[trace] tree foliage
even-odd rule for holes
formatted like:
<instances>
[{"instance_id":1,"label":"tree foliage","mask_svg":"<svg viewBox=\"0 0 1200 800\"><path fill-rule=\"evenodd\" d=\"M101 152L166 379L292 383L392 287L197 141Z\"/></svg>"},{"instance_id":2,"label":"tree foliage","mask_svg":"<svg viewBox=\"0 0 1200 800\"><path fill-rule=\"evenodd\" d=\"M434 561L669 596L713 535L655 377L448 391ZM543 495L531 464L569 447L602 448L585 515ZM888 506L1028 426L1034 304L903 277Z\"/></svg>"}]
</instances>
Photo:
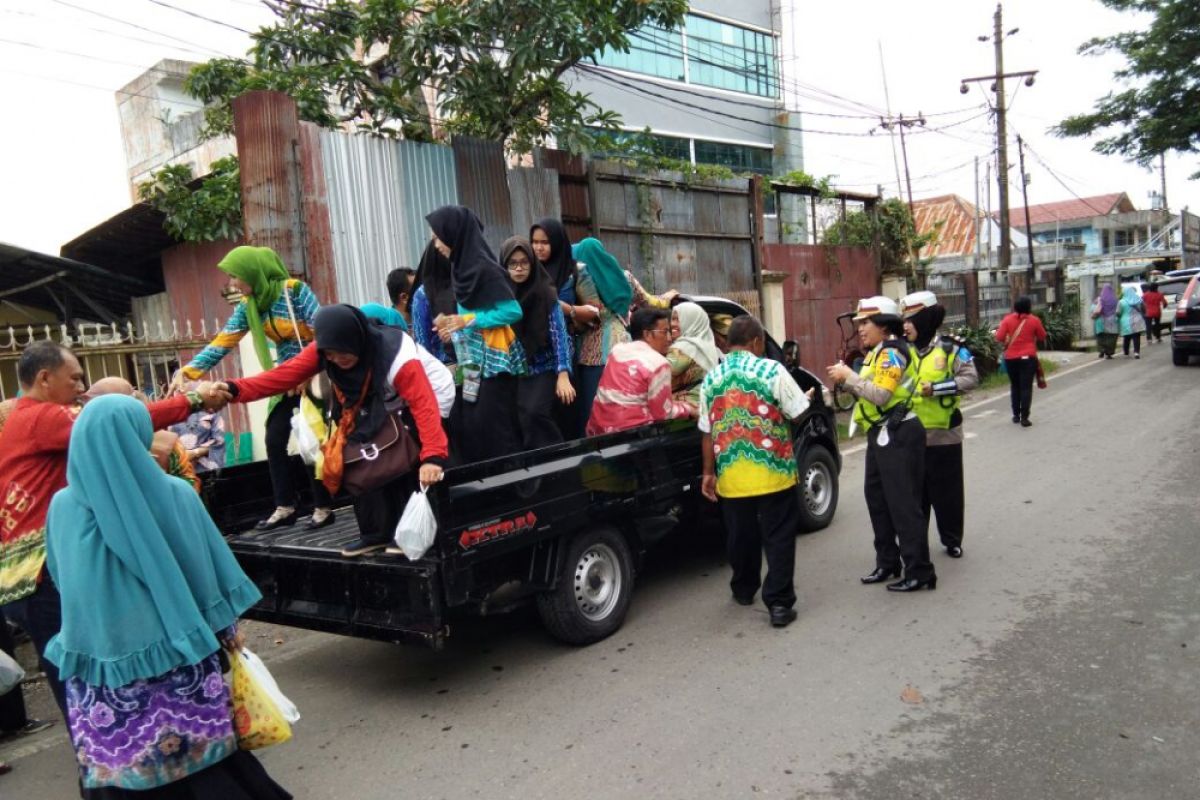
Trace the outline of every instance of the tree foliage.
<instances>
[{"instance_id":1,"label":"tree foliage","mask_svg":"<svg viewBox=\"0 0 1200 800\"><path fill-rule=\"evenodd\" d=\"M1122 155L1145 166L1160 155L1170 151L1182 153L1200 152L1200 4L1194 0L1099 0L1114 10L1151 14L1149 27L1144 30L1091 39L1078 48L1082 55L1095 55L1114 52L1124 57L1127 64L1113 75L1126 87L1108 94L1096 101L1093 112L1068 117L1052 130L1057 136L1082 137L1111 130L1113 134L1097 141L1093 148L1101 153ZM1199 171L1190 178L1200 178Z\"/></svg>"},{"instance_id":2,"label":"tree foliage","mask_svg":"<svg viewBox=\"0 0 1200 800\"><path fill-rule=\"evenodd\" d=\"M278 17L275 23L258 31L247 59L216 59L195 68L187 80L188 93L211 106L206 112L206 134L215 135L231 131L230 100L249 90L268 89L285 92L297 102L301 118L331 128L349 124L372 134L430 141L438 123L445 131L507 142L520 153L552 136L569 149L583 150L591 140L586 127L613 127L619 118L571 87L565 77L570 68L607 48L629 52L629 33L649 23L672 28L681 23L687 8L686 0L309 0L265 0ZM436 97L432 119L427 98Z\"/></svg>"},{"instance_id":3,"label":"tree foliage","mask_svg":"<svg viewBox=\"0 0 1200 800\"><path fill-rule=\"evenodd\" d=\"M191 167L186 164L167 166L152 175L152 179L137 186L139 199L150 204L165 215L164 228L174 239L184 242L203 242L221 239L240 239L242 232L242 211L238 160L234 155L213 161L210 173L195 188Z\"/></svg>"},{"instance_id":4,"label":"tree foliage","mask_svg":"<svg viewBox=\"0 0 1200 800\"><path fill-rule=\"evenodd\" d=\"M884 272L898 273L911 271L914 266L914 252L932 243L936 238L936 231L918 235L909 207L899 198L891 198L879 204L874 215L861 211L848 213L845 217L836 221L823 232L822 243L829 246L845 245L867 247L874 246L877 233L881 256L881 267Z\"/></svg>"}]
</instances>

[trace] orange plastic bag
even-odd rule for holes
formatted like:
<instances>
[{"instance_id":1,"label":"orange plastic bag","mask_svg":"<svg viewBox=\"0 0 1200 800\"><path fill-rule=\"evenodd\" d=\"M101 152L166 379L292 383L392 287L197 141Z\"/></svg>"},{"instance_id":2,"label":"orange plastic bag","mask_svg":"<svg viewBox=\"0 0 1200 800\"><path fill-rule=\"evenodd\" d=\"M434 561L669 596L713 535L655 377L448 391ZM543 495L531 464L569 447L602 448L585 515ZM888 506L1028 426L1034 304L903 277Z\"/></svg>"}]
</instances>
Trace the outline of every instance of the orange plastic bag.
<instances>
[{"instance_id":1,"label":"orange plastic bag","mask_svg":"<svg viewBox=\"0 0 1200 800\"><path fill-rule=\"evenodd\" d=\"M245 750L255 750L286 742L292 738L291 726L285 717L285 711L281 709L269 690L261 681L249 659L257 658L244 649L231 655L231 691L233 706L233 721L239 748Z\"/></svg>"}]
</instances>

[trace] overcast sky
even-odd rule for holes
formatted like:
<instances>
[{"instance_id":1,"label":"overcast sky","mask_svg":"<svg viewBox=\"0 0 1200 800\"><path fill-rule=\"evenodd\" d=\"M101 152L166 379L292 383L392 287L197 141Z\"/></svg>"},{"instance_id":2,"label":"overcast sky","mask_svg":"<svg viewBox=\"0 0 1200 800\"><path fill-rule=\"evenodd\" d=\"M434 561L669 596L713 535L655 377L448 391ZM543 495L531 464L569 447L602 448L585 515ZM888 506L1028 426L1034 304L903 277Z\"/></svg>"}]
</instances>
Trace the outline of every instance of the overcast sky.
<instances>
[{"instance_id":1,"label":"overcast sky","mask_svg":"<svg viewBox=\"0 0 1200 800\"><path fill-rule=\"evenodd\" d=\"M190 59L243 54L249 42L245 34L145 0L0 0L0 97L5 123L0 129L3 191L0 195L0 240L55 253L61 244L131 204L114 92L163 57ZM975 38L991 32L995 4L989 0L849 0L825 3L786 0L785 5L785 79L791 100L807 113L799 123L806 129L862 134L878 123L865 115L887 110L879 55L882 46L892 113L926 114L929 129L952 127L908 137L908 154L915 198L954 193L974 200L973 158L989 159L995 143L992 118L984 113L986 85L959 94L960 78L990 73L994 67L992 46ZM1009 71L1040 69L1036 84L1011 96L1011 137L1019 133L1029 142L1030 202L1034 204L1125 190L1140 209L1149 207L1148 191L1159 188L1159 176L1116 158L1096 155L1085 140L1057 140L1045 130L1064 115L1089 110L1093 100L1112 88L1117 58L1082 58L1074 52L1084 39L1129 28L1137 19L1109 11L1096 0L1007 0L1004 10L1005 29L1020 28L1006 43L1005 66ZM891 139L881 132L872 137L817 134L804 135L806 170L815 175L835 175L838 186L864 192L882 183L886 195L898 194ZM249 31L270 20L270 13L253 0L161 0ZM1200 210L1200 187L1185 178L1198 167L1196 157L1167 159L1169 205ZM1014 208L1019 201L1015 146L1012 150Z\"/></svg>"}]
</instances>

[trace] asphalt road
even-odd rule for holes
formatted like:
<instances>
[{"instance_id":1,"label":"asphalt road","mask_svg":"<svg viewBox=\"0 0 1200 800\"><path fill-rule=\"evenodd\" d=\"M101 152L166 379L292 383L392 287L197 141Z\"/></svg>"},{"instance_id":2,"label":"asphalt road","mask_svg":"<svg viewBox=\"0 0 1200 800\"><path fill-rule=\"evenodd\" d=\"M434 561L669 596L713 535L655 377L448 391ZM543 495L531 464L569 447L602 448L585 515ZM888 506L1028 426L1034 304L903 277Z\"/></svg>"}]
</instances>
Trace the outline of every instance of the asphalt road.
<instances>
[{"instance_id":1,"label":"asphalt road","mask_svg":"<svg viewBox=\"0 0 1200 800\"><path fill-rule=\"evenodd\" d=\"M1031 430L1010 424L1006 394L967 406L967 556L957 562L936 551L938 590L906 596L859 585L856 577L874 566L862 490L862 457L849 442L840 509L831 529L798 540L799 621L783 631L769 628L764 609L733 605L719 547L713 537L695 533L656 553L643 575L626 625L615 637L583 650L560 646L542 632L532 612L463 622L443 654L254 625L251 642L304 713L293 742L261 753L266 767L299 798L727 798L1179 798L1200 796L1200 711L1194 697L1200 674L1200 544L1195 482L1200 472L1200 367L1171 367L1169 348L1155 346L1140 360L1101 362L1076 354L1035 397ZM72 755L61 724L46 733L0 746L16 770L0 780L0 799L72 798Z\"/></svg>"}]
</instances>

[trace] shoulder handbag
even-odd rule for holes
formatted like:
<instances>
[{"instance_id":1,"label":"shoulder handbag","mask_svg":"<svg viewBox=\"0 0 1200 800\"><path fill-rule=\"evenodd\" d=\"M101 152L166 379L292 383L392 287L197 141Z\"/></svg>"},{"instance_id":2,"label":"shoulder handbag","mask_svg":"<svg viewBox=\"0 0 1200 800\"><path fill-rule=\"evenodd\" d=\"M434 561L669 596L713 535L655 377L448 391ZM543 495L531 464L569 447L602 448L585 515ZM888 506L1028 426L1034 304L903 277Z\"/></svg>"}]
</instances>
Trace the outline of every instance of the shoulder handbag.
<instances>
[{"instance_id":1,"label":"shoulder handbag","mask_svg":"<svg viewBox=\"0 0 1200 800\"><path fill-rule=\"evenodd\" d=\"M346 441L342 451L343 459L342 487L352 496L358 496L377 489L410 472L419 464L420 450L415 440L401 416L405 405L402 401L389 408L386 419L377 432L366 442Z\"/></svg>"}]
</instances>

